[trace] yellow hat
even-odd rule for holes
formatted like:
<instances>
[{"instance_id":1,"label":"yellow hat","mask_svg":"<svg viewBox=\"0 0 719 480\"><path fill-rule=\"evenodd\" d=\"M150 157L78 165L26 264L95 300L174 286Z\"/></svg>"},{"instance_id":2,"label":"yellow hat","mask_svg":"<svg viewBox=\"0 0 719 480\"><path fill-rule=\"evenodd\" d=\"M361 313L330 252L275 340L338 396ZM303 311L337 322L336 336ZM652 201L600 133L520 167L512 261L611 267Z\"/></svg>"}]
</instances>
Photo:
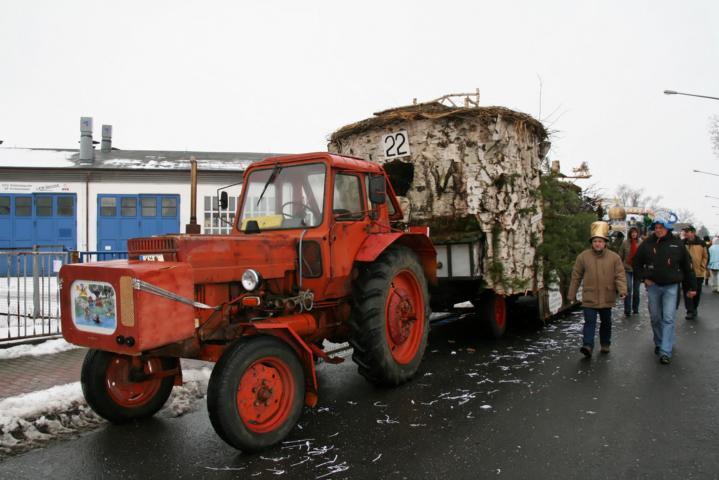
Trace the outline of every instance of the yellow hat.
<instances>
[{"instance_id":1,"label":"yellow hat","mask_svg":"<svg viewBox=\"0 0 719 480\"><path fill-rule=\"evenodd\" d=\"M609 241L608 234L609 236L609 231L610 227L608 223L603 221L596 221L591 224L591 230L590 241L597 237L602 238L606 241Z\"/></svg>"}]
</instances>

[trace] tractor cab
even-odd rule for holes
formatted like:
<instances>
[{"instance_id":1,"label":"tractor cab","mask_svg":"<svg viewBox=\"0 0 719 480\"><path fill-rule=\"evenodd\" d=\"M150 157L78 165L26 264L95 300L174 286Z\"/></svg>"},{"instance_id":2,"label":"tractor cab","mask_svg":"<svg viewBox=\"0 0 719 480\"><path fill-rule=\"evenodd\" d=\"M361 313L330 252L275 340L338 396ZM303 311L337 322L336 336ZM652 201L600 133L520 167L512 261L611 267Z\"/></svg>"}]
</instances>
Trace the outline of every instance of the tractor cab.
<instances>
[{"instance_id":1,"label":"tractor cab","mask_svg":"<svg viewBox=\"0 0 719 480\"><path fill-rule=\"evenodd\" d=\"M253 164L246 172L242 197L234 227L235 231L243 233L257 233L271 230L312 229L324 226L328 227L335 222L354 222L368 220L378 221L388 225L389 218L402 217L396 197L392 191L388 203L386 192L388 183L384 174L377 165L362 160L322 153L285 157L278 157ZM382 215L383 205L387 208L386 215Z\"/></svg>"},{"instance_id":2,"label":"tractor cab","mask_svg":"<svg viewBox=\"0 0 719 480\"><path fill-rule=\"evenodd\" d=\"M385 233L390 231L390 220L402 217L399 204L383 171L378 165L358 159L322 153L315 153L274 158L255 163L245 173L242 193L233 227L233 235L249 236L257 235L257 240L270 237L283 237L297 244L297 288L313 290L316 299L346 298L351 289L350 275L358 253L368 236L374 233Z\"/></svg>"}]
</instances>

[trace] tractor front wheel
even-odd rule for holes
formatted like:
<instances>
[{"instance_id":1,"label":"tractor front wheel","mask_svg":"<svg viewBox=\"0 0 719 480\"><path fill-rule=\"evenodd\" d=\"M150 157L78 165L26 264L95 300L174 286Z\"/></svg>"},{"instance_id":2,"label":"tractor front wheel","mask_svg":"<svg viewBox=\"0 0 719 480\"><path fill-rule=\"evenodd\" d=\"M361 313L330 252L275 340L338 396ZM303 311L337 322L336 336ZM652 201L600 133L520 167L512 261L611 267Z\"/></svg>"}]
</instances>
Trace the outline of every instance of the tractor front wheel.
<instances>
[{"instance_id":1,"label":"tractor front wheel","mask_svg":"<svg viewBox=\"0 0 719 480\"><path fill-rule=\"evenodd\" d=\"M245 452L256 452L273 445L284 439L296 424L301 413L305 394L304 376L302 366L296 354L287 344L276 338L268 336L259 336L237 342L226 350L214 368L208 385L207 406L211 422L218 435L228 444Z\"/></svg>"},{"instance_id":2,"label":"tractor front wheel","mask_svg":"<svg viewBox=\"0 0 719 480\"><path fill-rule=\"evenodd\" d=\"M132 420L150 417L160 410L167 400L174 385L174 376L155 377L151 374L175 368L177 364L177 359L154 357L143 359L135 359L135 366L132 357L99 350L90 350L85 357L81 372L81 384L84 396L90 407L98 414L112 423L120 424Z\"/></svg>"},{"instance_id":3,"label":"tractor front wheel","mask_svg":"<svg viewBox=\"0 0 719 480\"><path fill-rule=\"evenodd\" d=\"M406 247L391 246L373 262L362 266L353 287L353 307L350 323L352 333L350 342L353 347L353 358L361 375L374 383L393 386L409 380L417 371L425 350L428 336L430 308L426 280L422 269L414 253Z\"/></svg>"}]
</instances>

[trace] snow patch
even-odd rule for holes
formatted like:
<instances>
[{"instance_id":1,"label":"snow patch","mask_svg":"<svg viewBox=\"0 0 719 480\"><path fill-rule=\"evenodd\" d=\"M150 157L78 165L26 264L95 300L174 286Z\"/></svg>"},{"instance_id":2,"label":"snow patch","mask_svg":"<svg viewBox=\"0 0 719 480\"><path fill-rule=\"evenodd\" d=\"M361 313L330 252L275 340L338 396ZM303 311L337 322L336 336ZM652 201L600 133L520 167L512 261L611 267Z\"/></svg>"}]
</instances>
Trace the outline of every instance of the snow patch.
<instances>
[{"instance_id":1,"label":"snow patch","mask_svg":"<svg viewBox=\"0 0 719 480\"><path fill-rule=\"evenodd\" d=\"M0 400L0 459L6 456L17 454L43 445L55 439L70 437L85 431L94 430L107 422L93 412L84 400L80 381L43 390ZM177 417L196 409L199 402L205 395L211 370L204 368L183 370L184 385L174 388L168 401L159 414L168 417Z\"/></svg>"},{"instance_id":2,"label":"snow patch","mask_svg":"<svg viewBox=\"0 0 719 480\"><path fill-rule=\"evenodd\" d=\"M0 349L0 360L17 358L25 356L37 356L58 353L82 347L71 344L61 338L59 339L49 340L37 345L20 345L4 349Z\"/></svg>"}]
</instances>

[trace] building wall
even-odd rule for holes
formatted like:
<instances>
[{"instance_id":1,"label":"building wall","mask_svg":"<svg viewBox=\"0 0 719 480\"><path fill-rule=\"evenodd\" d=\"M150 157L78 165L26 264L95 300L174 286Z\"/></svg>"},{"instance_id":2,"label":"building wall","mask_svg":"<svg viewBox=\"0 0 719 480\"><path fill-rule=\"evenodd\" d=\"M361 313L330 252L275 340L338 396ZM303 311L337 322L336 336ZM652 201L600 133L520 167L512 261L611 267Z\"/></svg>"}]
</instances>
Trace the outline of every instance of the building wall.
<instances>
[{"instance_id":1,"label":"building wall","mask_svg":"<svg viewBox=\"0 0 719 480\"><path fill-rule=\"evenodd\" d=\"M8 170L0 169L0 193L74 193L76 197L77 235L77 249L82 250L97 250L97 195L102 194L172 194L179 195L180 230L184 232L184 227L190 220L190 183L189 172L146 170L75 172L31 169L25 170ZM205 234L204 221L205 196L216 196L218 188L241 181L241 172L206 172L200 171L198 175L198 187L197 218ZM226 189L229 195L238 196L241 190L240 185Z\"/></svg>"}]
</instances>

